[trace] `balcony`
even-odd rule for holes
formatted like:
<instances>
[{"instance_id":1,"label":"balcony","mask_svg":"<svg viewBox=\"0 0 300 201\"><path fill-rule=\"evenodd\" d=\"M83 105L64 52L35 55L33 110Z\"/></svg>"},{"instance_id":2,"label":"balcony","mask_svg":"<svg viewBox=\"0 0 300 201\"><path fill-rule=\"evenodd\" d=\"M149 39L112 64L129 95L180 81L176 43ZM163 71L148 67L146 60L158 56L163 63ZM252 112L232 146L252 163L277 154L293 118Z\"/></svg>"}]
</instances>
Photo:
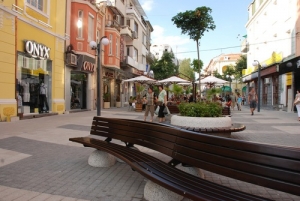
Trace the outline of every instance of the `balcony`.
<instances>
[{"instance_id":1,"label":"balcony","mask_svg":"<svg viewBox=\"0 0 300 201\"><path fill-rule=\"evenodd\" d=\"M120 64L123 66L128 66L136 68L138 68L139 65L137 61L135 61L132 57L128 56L125 56L125 60Z\"/></svg>"},{"instance_id":2,"label":"balcony","mask_svg":"<svg viewBox=\"0 0 300 201\"><path fill-rule=\"evenodd\" d=\"M120 34L123 36L125 36L124 38L126 42L132 41L133 40L132 31L129 26L121 26Z\"/></svg>"},{"instance_id":3,"label":"balcony","mask_svg":"<svg viewBox=\"0 0 300 201\"><path fill-rule=\"evenodd\" d=\"M241 48L241 52L243 53L247 53L248 51L248 44L247 39L245 39L242 41Z\"/></svg>"},{"instance_id":4,"label":"balcony","mask_svg":"<svg viewBox=\"0 0 300 201\"><path fill-rule=\"evenodd\" d=\"M107 20L105 26L110 28L114 28L120 31L120 27L121 27L119 23L115 20Z\"/></svg>"}]
</instances>

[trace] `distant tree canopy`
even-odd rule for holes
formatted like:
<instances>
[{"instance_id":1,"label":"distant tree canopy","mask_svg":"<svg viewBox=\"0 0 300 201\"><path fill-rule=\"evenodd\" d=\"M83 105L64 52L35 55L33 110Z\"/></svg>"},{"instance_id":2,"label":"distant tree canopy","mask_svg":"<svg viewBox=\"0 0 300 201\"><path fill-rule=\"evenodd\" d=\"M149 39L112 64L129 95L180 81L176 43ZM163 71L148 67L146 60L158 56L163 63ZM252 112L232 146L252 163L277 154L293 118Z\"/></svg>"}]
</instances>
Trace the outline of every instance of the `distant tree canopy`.
<instances>
[{"instance_id":1,"label":"distant tree canopy","mask_svg":"<svg viewBox=\"0 0 300 201\"><path fill-rule=\"evenodd\" d=\"M191 67L191 60L189 59L183 59L183 60L179 62L179 77L184 78L182 79L193 81L195 78L194 72L192 68Z\"/></svg>"},{"instance_id":2,"label":"distant tree canopy","mask_svg":"<svg viewBox=\"0 0 300 201\"><path fill-rule=\"evenodd\" d=\"M156 80L160 80L165 79L174 75L178 74L178 67L174 62L174 58L175 60L174 54L171 52L164 52L161 58L162 59L156 60L154 61L151 66L151 70L153 70L155 77Z\"/></svg>"},{"instance_id":3,"label":"distant tree canopy","mask_svg":"<svg viewBox=\"0 0 300 201\"><path fill-rule=\"evenodd\" d=\"M199 63L197 59L194 59L192 63L191 64L192 67L194 72L200 73L199 72L199 70L202 70L203 66L203 63L201 59L200 62L200 66ZM198 68L200 67L200 69Z\"/></svg>"}]
</instances>

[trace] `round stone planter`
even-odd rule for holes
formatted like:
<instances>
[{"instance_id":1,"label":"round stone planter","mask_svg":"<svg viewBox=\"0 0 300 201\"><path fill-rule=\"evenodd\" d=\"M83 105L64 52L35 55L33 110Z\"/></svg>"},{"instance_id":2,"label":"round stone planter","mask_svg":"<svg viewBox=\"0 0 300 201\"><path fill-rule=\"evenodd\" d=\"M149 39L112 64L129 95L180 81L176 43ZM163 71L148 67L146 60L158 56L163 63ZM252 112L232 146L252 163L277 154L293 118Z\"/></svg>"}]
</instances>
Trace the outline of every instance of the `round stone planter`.
<instances>
[{"instance_id":1,"label":"round stone planter","mask_svg":"<svg viewBox=\"0 0 300 201\"><path fill-rule=\"evenodd\" d=\"M176 115L172 115L171 120L171 125L174 125L184 127L206 128L218 128L218 127L222 128L231 127L232 123L231 118L229 117L191 117Z\"/></svg>"}]
</instances>

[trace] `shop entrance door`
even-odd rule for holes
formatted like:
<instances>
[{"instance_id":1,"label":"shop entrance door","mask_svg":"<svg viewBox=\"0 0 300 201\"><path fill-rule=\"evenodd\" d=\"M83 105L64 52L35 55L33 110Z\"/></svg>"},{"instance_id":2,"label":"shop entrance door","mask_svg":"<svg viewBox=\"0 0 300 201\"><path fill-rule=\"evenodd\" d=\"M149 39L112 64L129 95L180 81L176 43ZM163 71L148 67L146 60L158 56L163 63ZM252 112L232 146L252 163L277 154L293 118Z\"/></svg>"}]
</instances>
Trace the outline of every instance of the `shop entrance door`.
<instances>
[{"instance_id":1,"label":"shop entrance door","mask_svg":"<svg viewBox=\"0 0 300 201\"><path fill-rule=\"evenodd\" d=\"M87 97L87 74L85 73L73 71L71 73L71 109L86 109Z\"/></svg>"}]
</instances>

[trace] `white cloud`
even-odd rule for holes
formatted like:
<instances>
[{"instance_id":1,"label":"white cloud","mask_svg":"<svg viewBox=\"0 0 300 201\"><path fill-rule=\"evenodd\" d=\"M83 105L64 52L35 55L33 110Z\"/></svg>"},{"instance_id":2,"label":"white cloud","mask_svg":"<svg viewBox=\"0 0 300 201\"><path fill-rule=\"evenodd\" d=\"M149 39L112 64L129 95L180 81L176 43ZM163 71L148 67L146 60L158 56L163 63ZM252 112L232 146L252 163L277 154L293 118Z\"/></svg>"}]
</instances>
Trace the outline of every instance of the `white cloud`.
<instances>
[{"instance_id":1,"label":"white cloud","mask_svg":"<svg viewBox=\"0 0 300 201\"><path fill-rule=\"evenodd\" d=\"M145 11L149 11L152 10L152 6L154 2L154 0L143 0L141 5L142 7Z\"/></svg>"},{"instance_id":2,"label":"white cloud","mask_svg":"<svg viewBox=\"0 0 300 201\"><path fill-rule=\"evenodd\" d=\"M175 55L177 55L178 59L183 59L187 57L187 54L182 53L190 50L190 45L192 45L193 41L188 38L190 37L179 35L172 35L166 36L164 32L165 31L163 27L156 25L153 26L154 31L151 34L152 41L152 45L156 44L158 45L163 44L167 44L171 46Z\"/></svg>"}]
</instances>

